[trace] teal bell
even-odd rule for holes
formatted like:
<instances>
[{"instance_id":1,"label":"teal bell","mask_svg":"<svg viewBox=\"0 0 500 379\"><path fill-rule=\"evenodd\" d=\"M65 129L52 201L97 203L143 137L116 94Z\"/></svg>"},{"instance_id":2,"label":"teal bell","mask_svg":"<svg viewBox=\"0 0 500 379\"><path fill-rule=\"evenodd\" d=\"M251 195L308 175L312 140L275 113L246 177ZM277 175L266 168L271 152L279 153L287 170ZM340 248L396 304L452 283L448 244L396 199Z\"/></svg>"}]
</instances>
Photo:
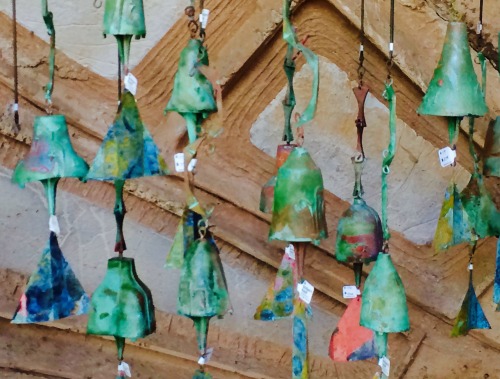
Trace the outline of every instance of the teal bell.
<instances>
[{"instance_id":1,"label":"teal bell","mask_svg":"<svg viewBox=\"0 0 500 379\"><path fill-rule=\"evenodd\" d=\"M108 268L104 279L92 295L87 328L87 334L114 336L117 340L128 338L133 340L144 337L155 332L156 326L154 308L151 292L139 278L136 272L134 259L130 258L116 257L108 260Z\"/></svg>"}]
</instances>

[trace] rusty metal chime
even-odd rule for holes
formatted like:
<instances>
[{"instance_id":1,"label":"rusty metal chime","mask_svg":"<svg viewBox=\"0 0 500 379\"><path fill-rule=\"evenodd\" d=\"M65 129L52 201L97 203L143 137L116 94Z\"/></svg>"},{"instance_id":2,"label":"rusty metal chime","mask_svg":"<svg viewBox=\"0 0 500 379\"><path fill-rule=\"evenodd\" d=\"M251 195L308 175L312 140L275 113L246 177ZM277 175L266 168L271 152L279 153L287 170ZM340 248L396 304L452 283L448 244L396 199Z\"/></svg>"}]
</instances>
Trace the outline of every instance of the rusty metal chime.
<instances>
[{"instance_id":1,"label":"rusty metal chime","mask_svg":"<svg viewBox=\"0 0 500 379\"><path fill-rule=\"evenodd\" d=\"M184 173L186 204L171 248L167 256L166 267L181 269L177 306L178 313L191 319L194 324L198 344L199 360L199 369L194 372L193 379L213 378L204 370L213 350L207 347L207 341L210 318L215 317L223 317L228 311L232 312L226 280L218 248L210 231L209 218L214 209L205 209L194 194L194 166L199 148L204 141L219 134L220 128L204 129L202 123L211 113L218 112L222 120L221 88L217 79L217 75L209 66L209 58L207 49L204 45L205 35L209 12L204 6L204 1L200 1L199 22L195 20L195 0L184 10L188 20L188 28L190 32L190 40L181 53L175 78L172 95L164 112L176 112L184 118L189 141L183 152L183 163L178 171Z\"/></svg>"},{"instance_id":2,"label":"rusty metal chime","mask_svg":"<svg viewBox=\"0 0 500 379\"><path fill-rule=\"evenodd\" d=\"M332 360L343 362L369 359L377 356L373 331L360 325L362 299L361 294L361 280L363 264L368 264L376 259L382 248L383 237L380 217L374 209L368 206L362 197L364 192L361 180L363 166L366 160L363 145L363 131L367 125L365 115L365 101L370 89L363 80L365 70L364 65L365 55L364 48L365 36L364 31L365 1L361 0L361 25L358 73L358 85L352 89L358 104L358 113L355 123L357 130L357 136L356 155L351 158L355 173L355 181L353 193L354 198L353 203L343 214L338 223L335 256L338 261L352 263L354 268L356 293L345 295L352 298L331 337L329 348L329 355Z\"/></svg>"},{"instance_id":3,"label":"rusty metal chime","mask_svg":"<svg viewBox=\"0 0 500 379\"><path fill-rule=\"evenodd\" d=\"M26 183L40 181L44 188L48 203L50 236L49 240L36 269L30 277L12 320L13 323L29 323L51 321L74 315L87 314L89 299L65 258L58 244L57 236L60 232L56 212L56 191L58 182L62 178L77 178L81 180L87 175L88 165L73 149L64 115L52 115L52 95L54 79L55 51L55 31L52 14L49 10L47 0L42 0L42 14L50 39L49 72L49 82L46 87L45 97L47 106L47 115L36 117L34 123L32 144L29 152L26 157L17 164L13 174L12 181L23 188Z\"/></svg>"},{"instance_id":4,"label":"rusty metal chime","mask_svg":"<svg viewBox=\"0 0 500 379\"><path fill-rule=\"evenodd\" d=\"M156 327L153 300L150 290L137 275L134 258L123 257L123 253L127 248L123 232L123 226L126 210L123 194L126 180L148 176L168 174L168 170L159 150L141 119L135 98L136 84L131 86L126 83L123 93L119 84L119 96L120 100L116 116L107 133L87 174L87 179L114 182L116 196L114 212L117 229L114 251L119 255L108 260L106 275L92 296L87 329L88 334L113 336L116 341L119 362L117 378L123 378L129 374L130 368L123 360L123 355L126 339L136 340L154 332ZM120 60L119 79L124 72L128 78L128 60L132 35L138 38L146 35L142 0L106 0L104 14L104 34L114 34L117 40Z\"/></svg>"},{"instance_id":5,"label":"rusty metal chime","mask_svg":"<svg viewBox=\"0 0 500 379\"><path fill-rule=\"evenodd\" d=\"M457 22L449 22L441 57L418 112L425 115L447 116L449 123L449 137L453 150L458 137L460 120L465 117L469 117L469 149L474 162L474 171L467 187L460 193L453 180L447 189L437 226L434 242L436 250L444 250L461 243L469 243L469 286L452 331L451 336L466 335L470 329L491 328L478 301L473 286L473 258L479 238L500 234L500 214L496 208L483 182L483 177L479 169L479 158L476 153L473 139L475 118L485 115L488 111L485 99L486 75L486 60L482 52L478 52L478 60L482 69L482 85L480 84L474 71L468 40L467 27L465 23ZM478 41L482 42L482 20L483 6L481 2L480 18L478 28ZM491 169L491 161L485 159L485 173ZM456 152L453 156L453 167L456 156Z\"/></svg>"},{"instance_id":6,"label":"rusty metal chime","mask_svg":"<svg viewBox=\"0 0 500 379\"><path fill-rule=\"evenodd\" d=\"M310 303L311 286L303 277L304 260L308 243L317 244L327 236L323 191L323 180L321 172L303 145L303 125L313 118L316 110L319 79L318 59L316 55L299 41L290 19L291 0L283 0L283 38L288 45L284 63L284 69L288 82L288 87L283 103L285 123L283 137L285 144L278 146L277 159L277 175L264 185L261 195L260 211L273 213L269 233L269 240L285 241L291 244L286 249L275 281L270 287L264 299L253 317L258 320L269 321L289 317L293 317L292 378L304 379L309 377L308 348L308 320L311 315ZM296 104L293 83L295 68L295 60L300 53L304 55L313 72L313 84L312 97L302 115L296 114L296 122L292 126L292 113ZM294 144L293 127L297 128L297 137ZM304 295L303 288L308 288L309 296Z\"/></svg>"}]
</instances>

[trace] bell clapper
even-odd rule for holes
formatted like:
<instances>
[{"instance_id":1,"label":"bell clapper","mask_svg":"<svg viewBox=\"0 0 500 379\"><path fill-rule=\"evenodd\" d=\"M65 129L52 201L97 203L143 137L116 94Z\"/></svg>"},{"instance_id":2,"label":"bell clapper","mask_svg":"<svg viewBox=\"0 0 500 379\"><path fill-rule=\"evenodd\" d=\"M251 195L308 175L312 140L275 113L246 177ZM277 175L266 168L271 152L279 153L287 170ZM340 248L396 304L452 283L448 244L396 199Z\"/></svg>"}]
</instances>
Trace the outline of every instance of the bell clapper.
<instances>
[{"instance_id":1,"label":"bell clapper","mask_svg":"<svg viewBox=\"0 0 500 379\"><path fill-rule=\"evenodd\" d=\"M125 180L115 180L115 200L114 213L117 226L117 230L115 247L114 251L119 253L119 256L122 257L123 253L126 249L126 245L123 234L123 224L126 211L125 204L123 198L123 191Z\"/></svg>"}]
</instances>

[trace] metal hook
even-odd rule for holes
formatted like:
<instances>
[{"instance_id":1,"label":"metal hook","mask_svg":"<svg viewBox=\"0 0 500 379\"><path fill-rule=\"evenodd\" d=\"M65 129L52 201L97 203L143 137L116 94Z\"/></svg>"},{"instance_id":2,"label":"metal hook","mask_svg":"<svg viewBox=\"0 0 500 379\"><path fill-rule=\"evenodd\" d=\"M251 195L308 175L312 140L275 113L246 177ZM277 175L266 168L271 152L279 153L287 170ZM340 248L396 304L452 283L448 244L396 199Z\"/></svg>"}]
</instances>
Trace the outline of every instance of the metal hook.
<instances>
[{"instance_id":1,"label":"metal hook","mask_svg":"<svg viewBox=\"0 0 500 379\"><path fill-rule=\"evenodd\" d=\"M101 0L94 0L93 4L94 8L98 9L102 7L103 3L103 1Z\"/></svg>"}]
</instances>

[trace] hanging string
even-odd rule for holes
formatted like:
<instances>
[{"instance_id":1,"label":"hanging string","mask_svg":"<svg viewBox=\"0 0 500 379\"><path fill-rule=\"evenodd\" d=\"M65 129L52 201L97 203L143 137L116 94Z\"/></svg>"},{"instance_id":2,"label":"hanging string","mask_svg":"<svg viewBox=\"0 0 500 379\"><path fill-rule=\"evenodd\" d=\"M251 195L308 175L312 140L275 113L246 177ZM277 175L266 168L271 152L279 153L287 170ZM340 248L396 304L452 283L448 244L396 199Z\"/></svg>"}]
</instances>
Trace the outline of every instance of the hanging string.
<instances>
[{"instance_id":1,"label":"hanging string","mask_svg":"<svg viewBox=\"0 0 500 379\"><path fill-rule=\"evenodd\" d=\"M12 0L12 7L13 29L13 57L14 79L14 105L13 103L14 122L18 132L20 129L19 119L19 115L18 108L19 110L18 80L18 63L17 40L17 29L16 0Z\"/></svg>"},{"instance_id":2,"label":"hanging string","mask_svg":"<svg viewBox=\"0 0 500 379\"><path fill-rule=\"evenodd\" d=\"M361 0L361 14L360 37L359 60L358 71L357 69L358 77L359 87L361 87L363 83L363 78L365 73L364 62L364 52L365 32L364 28L365 10L365 0Z\"/></svg>"},{"instance_id":3,"label":"hanging string","mask_svg":"<svg viewBox=\"0 0 500 379\"><path fill-rule=\"evenodd\" d=\"M121 68L122 64L120 54L118 51L118 84L117 82L118 90L118 101L120 101L121 100L122 88Z\"/></svg>"},{"instance_id":4,"label":"hanging string","mask_svg":"<svg viewBox=\"0 0 500 379\"><path fill-rule=\"evenodd\" d=\"M477 27L476 34L478 34L478 38L480 47L482 47L483 41L483 18L484 4L484 0L480 0L480 6L479 19Z\"/></svg>"},{"instance_id":5,"label":"hanging string","mask_svg":"<svg viewBox=\"0 0 500 379\"><path fill-rule=\"evenodd\" d=\"M42 14L50 39L49 69L49 81L45 88L45 96L47 107L46 111L49 115L52 114L52 96L54 83L55 61L55 30L53 22L53 13L48 10L48 0L42 0Z\"/></svg>"}]
</instances>

